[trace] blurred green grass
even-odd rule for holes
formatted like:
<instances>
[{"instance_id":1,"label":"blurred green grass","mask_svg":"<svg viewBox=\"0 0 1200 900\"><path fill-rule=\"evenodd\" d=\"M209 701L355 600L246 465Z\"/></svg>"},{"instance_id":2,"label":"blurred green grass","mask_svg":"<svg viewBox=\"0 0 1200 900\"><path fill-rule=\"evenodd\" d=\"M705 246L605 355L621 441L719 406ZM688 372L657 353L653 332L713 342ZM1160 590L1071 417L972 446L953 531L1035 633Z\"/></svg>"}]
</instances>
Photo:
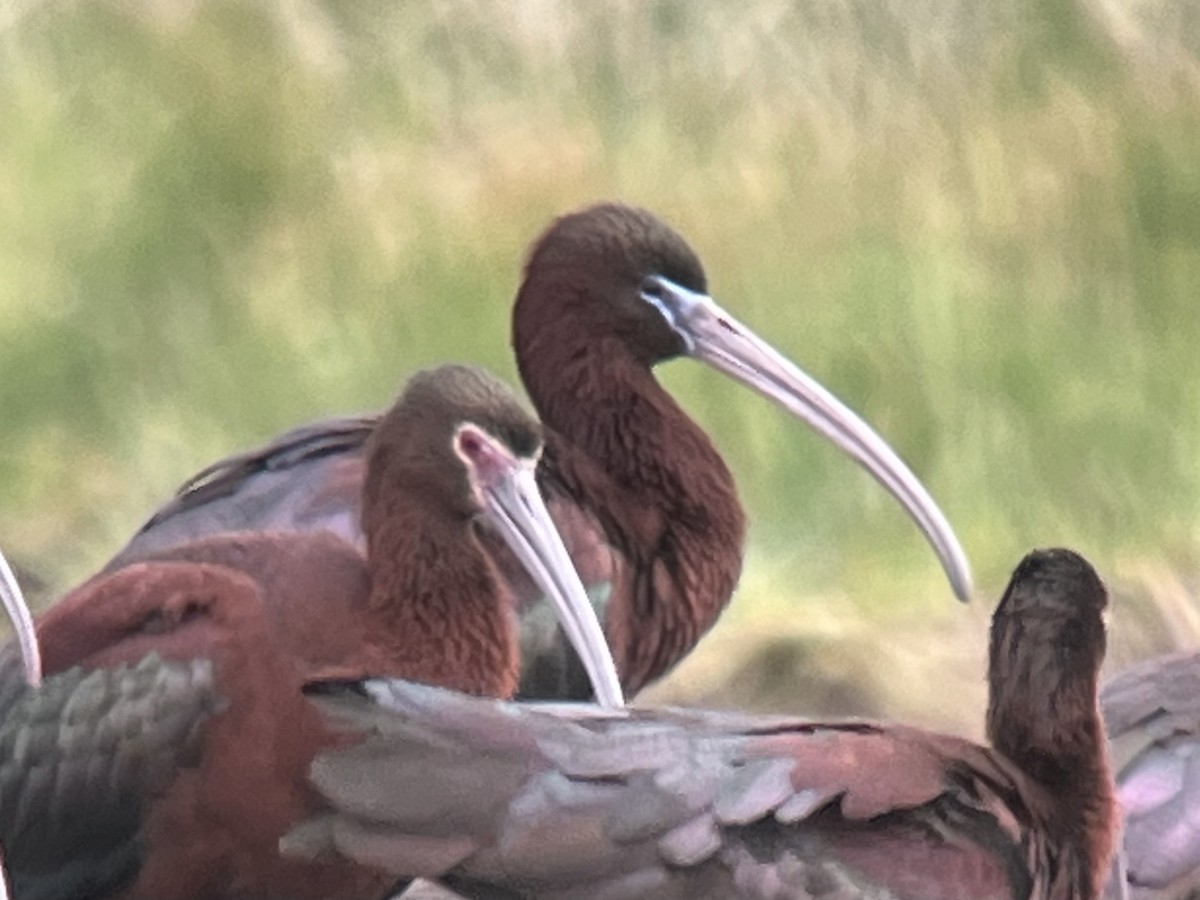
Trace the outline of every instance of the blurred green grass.
<instances>
[{"instance_id":1,"label":"blurred green grass","mask_svg":"<svg viewBox=\"0 0 1200 900\"><path fill-rule=\"evenodd\" d=\"M976 570L982 601L969 613L955 608L929 551L884 491L802 427L701 367L677 362L661 374L730 459L752 519L751 546L740 598L704 650L659 696L741 703L875 709L943 722L977 720L986 614L1015 561L1033 545L1077 546L1120 588L1113 662L1200 639L1193 603L1200 546L1200 18L1191 4L1150 0L950 0L784 0L483 4L104 0L11 4L0 18L0 546L47 582L50 597L101 564L179 482L205 463L314 416L382 407L414 369L446 358L484 363L514 381L507 320L526 245L554 214L603 197L640 203L667 217L702 254L717 298L871 421L928 484L962 537ZM829 673L827 698L797 682L811 665Z\"/></svg>"}]
</instances>

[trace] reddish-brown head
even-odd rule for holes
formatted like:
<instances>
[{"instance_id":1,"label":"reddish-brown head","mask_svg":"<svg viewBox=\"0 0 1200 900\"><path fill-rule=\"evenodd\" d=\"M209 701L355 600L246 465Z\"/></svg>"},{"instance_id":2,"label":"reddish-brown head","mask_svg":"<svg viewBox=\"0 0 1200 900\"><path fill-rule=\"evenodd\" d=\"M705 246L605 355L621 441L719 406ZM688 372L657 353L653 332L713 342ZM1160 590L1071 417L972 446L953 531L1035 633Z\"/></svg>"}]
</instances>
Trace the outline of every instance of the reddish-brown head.
<instances>
[{"instance_id":1,"label":"reddish-brown head","mask_svg":"<svg viewBox=\"0 0 1200 900\"><path fill-rule=\"evenodd\" d=\"M681 355L687 350L683 339L640 294L646 279L658 276L700 294L707 291L706 277L699 258L680 235L648 211L618 204L601 204L558 218L532 247L514 310L513 339L520 361L526 350L532 354L548 342L570 339L601 343L614 338L608 352L619 348L628 352L637 362L647 366Z\"/></svg>"},{"instance_id":2,"label":"reddish-brown head","mask_svg":"<svg viewBox=\"0 0 1200 900\"><path fill-rule=\"evenodd\" d=\"M363 513L372 573L372 604L378 608L399 606L401 614L417 615L414 597L439 608L438 616L453 617L460 627L475 614L481 633L506 634L509 626L497 626L496 610L506 618L511 600L496 569L471 528L477 524L490 526L509 547L553 604L566 634L583 661L601 702L615 706L623 702L614 664L592 606L539 494L534 472L542 445L542 429L504 384L482 370L450 364L414 375L396 404L383 417L367 445ZM475 610L457 617L451 610Z\"/></svg>"},{"instance_id":3,"label":"reddish-brown head","mask_svg":"<svg viewBox=\"0 0 1200 900\"><path fill-rule=\"evenodd\" d=\"M473 473L474 462L495 464L497 452L510 459L535 461L542 444L542 427L520 404L509 387L487 373L468 366L448 365L417 373L409 381L396 403L384 414L369 441L366 454L366 481L364 487L364 526L368 534L381 497L399 493L403 503L428 502L441 514L469 520L482 512L482 503Z\"/></svg>"},{"instance_id":4,"label":"reddish-brown head","mask_svg":"<svg viewBox=\"0 0 1200 900\"><path fill-rule=\"evenodd\" d=\"M834 396L708 296L705 273L697 256L678 233L647 211L614 203L590 207L558 219L534 244L514 309L513 344L522 378L538 412L551 428L588 452L609 469L634 440L647 443L642 434L633 439L603 431L593 420L637 418L619 411L635 395L642 406L657 404L652 417L681 419L649 372L656 363L684 355L697 359L757 391L811 425L859 463L900 501L933 545L957 595L965 600L970 594L970 573L965 554L947 521L920 482L887 444ZM587 416L579 412L583 404L592 404Z\"/></svg>"}]
</instances>

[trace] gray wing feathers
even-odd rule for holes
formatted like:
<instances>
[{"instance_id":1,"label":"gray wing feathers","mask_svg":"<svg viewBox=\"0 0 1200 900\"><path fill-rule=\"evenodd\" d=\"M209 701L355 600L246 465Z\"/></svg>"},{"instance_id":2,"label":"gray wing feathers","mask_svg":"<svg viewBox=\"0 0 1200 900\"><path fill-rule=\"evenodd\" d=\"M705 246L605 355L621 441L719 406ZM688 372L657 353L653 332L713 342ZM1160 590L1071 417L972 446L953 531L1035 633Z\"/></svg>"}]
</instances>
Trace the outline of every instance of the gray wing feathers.
<instances>
[{"instance_id":1,"label":"gray wing feathers","mask_svg":"<svg viewBox=\"0 0 1200 900\"><path fill-rule=\"evenodd\" d=\"M347 504L336 488L345 471L361 463L361 450L378 417L362 416L326 420L295 428L259 448L221 460L192 477L167 504L163 504L104 569L108 573L170 547L218 533L247 530L329 530L358 547L363 542L357 501Z\"/></svg>"},{"instance_id":2,"label":"gray wing feathers","mask_svg":"<svg viewBox=\"0 0 1200 900\"><path fill-rule=\"evenodd\" d=\"M361 696L327 698L323 701L338 721L369 734L358 746L317 758L311 774L321 792L335 795L339 813L288 837L288 851L320 852L322 839L359 860L364 852L392 874L437 878L453 869L457 885L472 885L471 896L484 896L482 884L502 872L531 873L536 883L512 885L514 890L535 889L539 897L608 896L610 880L612 896L646 896L647 885L664 881L659 871L670 856L696 864L715 851L716 822L709 810L720 790L718 751L698 748L677 728L628 724L634 750L615 748L610 729L621 727L621 713L576 722L550 714L525 714L515 707L469 699L435 689L403 683L371 682L369 689L376 703L397 715L375 716ZM436 865L420 854L435 840ZM394 751L403 739L403 759ZM383 852L390 831L391 850ZM592 732L602 722L606 732Z\"/></svg>"},{"instance_id":3,"label":"gray wing feathers","mask_svg":"<svg viewBox=\"0 0 1200 900\"><path fill-rule=\"evenodd\" d=\"M394 874L437 879L470 897L532 897L559 900L720 897L769 898L910 897L911 893L891 892L849 867L817 821L855 822L842 808L843 802L873 808L873 787L857 800L834 764L831 775L808 777L797 757L772 740L787 731L789 721L658 710L652 712L483 701L412 683L373 681L320 701L339 722L367 737L355 746L320 756L312 769L314 782L336 810L286 839L286 851L316 854L331 849ZM998 864L976 865L971 897L1010 896L1009 883ZM993 837L1001 826L973 801L988 789L976 783L960 796L947 785L948 806L991 823L984 828ZM911 813L914 829L950 829L944 813L932 808ZM980 845L972 838L951 838L968 858L979 860ZM816 742L814 754L837 754L832 743ZM914 743L911 754L937 753ZM927 800L942 796L936 784ZM807 725L790 719L792 730Z\"/></svg>"},{"instance_id":4,"label":"gray wing feathers","mask_svg":"<svg viewBox=\"0 0 1200 900\"><path fill-rule=\"evenodd\" d=\"M1200 896L1200 658L1192 653L1148 661L1123 672L1106 684L1100 698L1112 749L1124 819L1124 841L1129 881L1136 897L1177 897Z\"/></svg>"},{"instance_id":5,"label":"gray wing feathers","mask_svg":"<svg viewBox=\"0 0 1200 900\"><path fill-rule=\"evenodd\" d=\"M90 896L81 886L94 886L111 878L127 878L136 862L138 831L144 805L169 782L178 768L192 760L199 750L201 723L220 707L209 661L166 663L152 654L137 665L90 671L75 669L48 678L38 690L5 691L0 722L0 801L5 811L0 839L17 896Z\"/></svg>"}]
</instances>

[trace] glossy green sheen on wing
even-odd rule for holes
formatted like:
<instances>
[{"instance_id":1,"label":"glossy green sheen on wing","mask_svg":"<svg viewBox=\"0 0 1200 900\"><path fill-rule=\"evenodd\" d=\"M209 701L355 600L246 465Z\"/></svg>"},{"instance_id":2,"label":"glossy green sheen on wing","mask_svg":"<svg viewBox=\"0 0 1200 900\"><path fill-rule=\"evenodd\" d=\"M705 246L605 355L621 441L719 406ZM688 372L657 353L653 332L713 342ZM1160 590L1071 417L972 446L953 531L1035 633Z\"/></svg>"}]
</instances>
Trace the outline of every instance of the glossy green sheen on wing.
<instances>
[{"instance_id":1,"label":"glossy green sheen on wing","mask_svg":"<svg viewBox=\"0 0 1200 900\"><path fill-rule=\"evenodd\" d=\"M0 839L15 898L107 896L137 875L146 803L169 785L181 766L196 764L205 720L221 708L210 661L166 662L153 653L136 664L86 671L77 667L46 679L37 691L25 688L11 647L0 658L0 805L4 810Z\"/></svg>"}]
</instances>

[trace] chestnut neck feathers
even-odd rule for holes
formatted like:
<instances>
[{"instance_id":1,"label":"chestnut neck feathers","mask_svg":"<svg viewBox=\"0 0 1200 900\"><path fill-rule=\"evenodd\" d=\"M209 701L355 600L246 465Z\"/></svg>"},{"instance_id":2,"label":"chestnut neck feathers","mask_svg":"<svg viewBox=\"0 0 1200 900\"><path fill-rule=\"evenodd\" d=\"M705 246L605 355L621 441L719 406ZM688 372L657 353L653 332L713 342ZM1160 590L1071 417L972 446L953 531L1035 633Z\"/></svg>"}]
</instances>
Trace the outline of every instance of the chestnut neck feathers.
<instances>
[{"instance_id":1,"label":"chestnut neck feathers","mask_svg":"<svg viewBox=\"0 0 1200 900\"><path fill-rule=\"evenodd\" d=\"M479 370L461 366L445 366L413 376L402 396L380 422L367 445L363 519L372 574L369 607L388 623L377 635L396 635L404 650L407 677L474 693L510 697L515 690L519 665L512 596L477 537L482 502L470 468L456 453L455 443L463 426L476 427L504 445L516 457L535 457L541 443L540 427L502 384Z\"/></svg>"},{"instance_id":2,"label":"chestnut neck feathers","mask_svg":"<svg viewBox=\"0 0 1200 900\"><path fill-rule=\"evenodd\" d=\"M730 472L705 433L694 423L654 378L651 366L684 353L682 339L638 293L645 278L657 274L695 291L707 290L700 262L680 236L646 211L605 204L558 219L533 247L514 309L513 340L518 367L533 404L547 427L547 476L598 518L609 540L640 573L629 587L636 626L610 620L608 630L615 654L622 655L623 680L631 688L673 662L718 618L740 575L745 519Z\"/></svg>"},{"instance_id":3,"label":"chestnut neck feathers","mask_svg":"<svg viewBox=\"0 0 1200 900\"><path fill-rule=\"evenodd\" d=\"M1114 838L1115 799L1104 731L1097 700L1098 673L1107 647L1103 614L1108 599L1104 586L1089 564L1070 550L1049 550L1029 555L1017 569L994 615L990 641L987 734L992 744L1053 797L1045 810L1067 848L1058 876L1069 881L1084 896L1096 896L1107 874L1107 863Z\"/></svg>"}]
</instances>

